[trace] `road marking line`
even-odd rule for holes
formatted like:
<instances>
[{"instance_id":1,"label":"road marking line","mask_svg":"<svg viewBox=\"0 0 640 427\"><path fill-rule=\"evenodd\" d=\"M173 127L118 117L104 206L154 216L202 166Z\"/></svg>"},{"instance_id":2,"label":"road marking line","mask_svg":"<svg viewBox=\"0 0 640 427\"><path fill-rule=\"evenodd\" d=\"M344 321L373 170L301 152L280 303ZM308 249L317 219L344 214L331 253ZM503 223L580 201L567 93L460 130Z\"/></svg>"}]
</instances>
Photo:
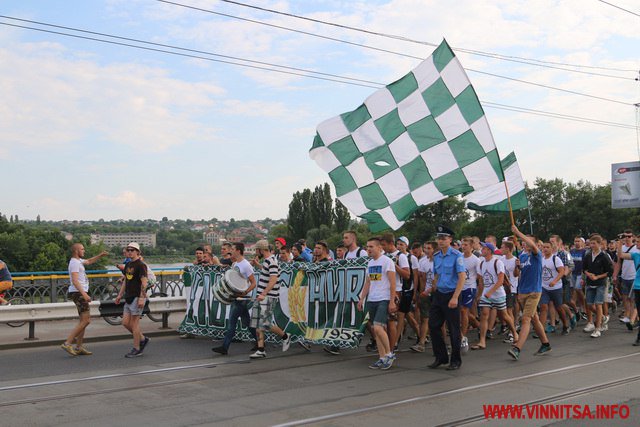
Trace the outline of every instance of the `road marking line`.
<instances>
[{"instance_id":1,"label":"road marking line","mask_svg":"<svg viewBox=\"0 0 640 427\"><path fill-rule=\"evenodd\" d=\"M275 425L272 427L286 427L295 426L319 422L342 417L383 409L435 398L446 396L457 393L465 392L512 382L524 380L537 377L590 366L597 364L623 359L640 355L640 353L634 353L626 355L608 358L596 361L562 367L553 370L525 375L517 378L511 378L489 382L428 395L420 396L373 406L346 411L315 417L292 421Z\"/></svg>"}]
</instances>

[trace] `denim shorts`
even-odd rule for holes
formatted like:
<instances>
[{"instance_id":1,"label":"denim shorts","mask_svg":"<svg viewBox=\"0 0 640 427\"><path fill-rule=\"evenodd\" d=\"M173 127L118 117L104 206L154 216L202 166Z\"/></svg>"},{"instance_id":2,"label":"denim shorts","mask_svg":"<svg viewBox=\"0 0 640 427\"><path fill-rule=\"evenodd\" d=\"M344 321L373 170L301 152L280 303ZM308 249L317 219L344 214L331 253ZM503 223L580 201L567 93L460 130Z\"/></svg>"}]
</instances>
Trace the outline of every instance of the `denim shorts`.
<instances>
[{"instance_id":1,"label":"denim shorts","mask_svg":"<svg viewBox=\"0 0 640 427\"><path fill-rule=\"evenodd\" d=\"M563 288L557 288L552 290L548 290L543 287L539 304L543 305L547 305L551 300L553 303L555 308L558 310L560 309L563 303Z\"/></svg>"},{"instance_id":2,"label":"denim shorts","mask_svg":"<svg viewBox=\"0 0 640 427\"><path fill-rule=\"evenodd\" d=\"M471 308L475 299L477 291L477 289L475 288L470 288L468 289L462 290L461 294L460 303L463 307L467 308Z\"/></svg>"},{"instance_id":3,"label":"denim shorts","mask_svg":"<svg viewBox=\"0 0 640 427\"><path fill-rule=\"evenodd\" d=\"M138 303L139 298L137 296L130 304L125 302L125 304L123 310L123 314L127 314L128 313L133 316L142 316L144 308L144 306L139 308Z\"/></svg>"},{"instance_id":4,"label":"denim shorts","mask_svg":"<svg viewBox=\"0 0 640 427\"><path fill-rule=\"evenodd\" d=\"M383 300L381 301L374 301L376 302L368 301L367 304L367 309L369 314L369 318L373 325L382 326L386 327L388 320L388 316L389 300Z\"/></svg>"},{"instance_id":5,"label":"denim shorts","mask_svg":"<svg viewBox=\"0 0 640 427\"><path fill-rule=\"evenodd\" d=\"M629 296L631 292L632 287L633 287L634 280L629 280L621 279L620 292L623 296Z\"/></svg>"},{"instance_id":6,"label":"denim shorts","mask_svg":"<svg viewBox=\"0 0 640 427\"><path fill-rule=\"evenodd\" d=\"M604 302L605 290L605 286L599 286L595 287L586 287L586 303L591 305L595 304L596 305L602 305Z\"/></svg>"},{"instance_id":7,"label":"denim shorts","mask_svg":"<svg viewBox=\"0 0 640 427\"><path fill-rule=\"evenodd\" d=\"M579 290L583 288L583 279L582 275L571 276L574 280L574 285L573 287L577 290Z\"/></svg>"}]
</instances>

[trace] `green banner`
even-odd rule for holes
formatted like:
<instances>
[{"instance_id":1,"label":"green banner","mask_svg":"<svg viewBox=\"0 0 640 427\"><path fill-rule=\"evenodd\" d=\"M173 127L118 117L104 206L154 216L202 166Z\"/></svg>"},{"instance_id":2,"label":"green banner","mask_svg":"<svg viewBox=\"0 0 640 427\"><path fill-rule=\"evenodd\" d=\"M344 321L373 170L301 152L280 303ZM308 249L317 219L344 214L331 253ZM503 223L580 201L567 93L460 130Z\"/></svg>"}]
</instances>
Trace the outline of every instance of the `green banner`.
<instances>
[{"instance_id":1,"label":"green banner","mask_svg":"<svg viewBox=\"0 0 640 427\"><path fill-rule=\"evenodd\" d=\"M301 262L280 264L281 272L279 277L280 291L279 303L274 311L274 322L292 337L293 342L304 341L308 343L337 346L343 348L353 348L358 346L363 335L367 319L366 312L357 311L358 297L364 285L368 258L349 259L318 264ZM222 339L227 325L230 307L214 298L213 287L217 286L225 270L218 266L188 266L185 272L185 283L190 283L190 292L185 317L178 329L179 332ZM235 337L241 340L250 340L250 333L239 321ZM267 341L276 342L278 337L267 332ZM256 270L255 275L257 280L259 274Z\"/></svg>"}]
</instances>

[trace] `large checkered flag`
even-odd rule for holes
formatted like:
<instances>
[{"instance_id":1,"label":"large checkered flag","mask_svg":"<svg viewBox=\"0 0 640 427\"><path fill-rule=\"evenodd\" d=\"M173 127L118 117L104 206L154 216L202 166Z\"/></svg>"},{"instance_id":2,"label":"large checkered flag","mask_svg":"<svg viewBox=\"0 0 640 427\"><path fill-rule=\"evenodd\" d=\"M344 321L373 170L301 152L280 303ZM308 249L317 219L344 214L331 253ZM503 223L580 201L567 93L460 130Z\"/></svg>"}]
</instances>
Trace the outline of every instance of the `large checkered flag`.
<instances>
[{"instance_id":1,"label":"large checkered flag","mask_svg":"<svg viewBox=\"0 0 640 427\"><path fill-rule=\"evenodd\" d=\"M352 213L366 220L373 232L389 228L398 229L419 206L430 204L449 196L467 193L503 181L498 153L483 110L464 70L447 43L443 41L435 51L414 70L395 82L375 92L357 109L325 121L318 126L310 155L329 175L334 184L338 198Z\"/></svg>"}]
</instances>

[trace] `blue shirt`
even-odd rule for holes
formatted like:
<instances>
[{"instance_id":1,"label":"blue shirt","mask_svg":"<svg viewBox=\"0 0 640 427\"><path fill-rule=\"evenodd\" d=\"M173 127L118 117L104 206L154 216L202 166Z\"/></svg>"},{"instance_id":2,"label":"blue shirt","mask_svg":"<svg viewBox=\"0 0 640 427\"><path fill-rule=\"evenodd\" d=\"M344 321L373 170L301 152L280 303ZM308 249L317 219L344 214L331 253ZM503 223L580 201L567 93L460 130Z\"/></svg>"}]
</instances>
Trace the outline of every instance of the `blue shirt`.
<instances>
[{"instance_id":1,"label":"blue shirt","mask_svg":"<svg viewBox=\"0 0 640 427\"><path fill-rule=\"evenodd\" d=\"M0 261L0 262L4 264L4 266L1 270L0 268L0 282L7 281L12 281L12 277L5 263L1 260Z\"/></svg>"},{"instance_id":2,"label":"blue shirt","mask_svg":"<svg viewBox=\"0 0 640 427\"><path fill-rule=\"evenodd\" d=\"M640 253L630 253L631 256L634 263L634 267L636 268L636 274L635 279L633 285L633 290L639 290L640 292L640 267L639 269L640 263Z\"/></svg>"},{"instance_id":3,"label":"blue shirt","mask_svg":"<svg viewBox=\"0 0 640 427\"><path fill-rule=\"evenodd\" d=\"M450 247L445 255L440 251L435 254L434 259L434 273L438 276L437 285L437 291L444 293L450 293L454 292L457 286L458 278L458 273L462 273L466 272L462 253L455 249Z\"/></svg>"},{"instance_id":4,"label":"blue shirt","mask_svg":"<svg viewBox=\"0 0 640 427\"><path fill-rule=\"evenodd\" d=\"M542 292L542 255L539 250L537 254L522 252L519 257L521 273L518 279L518 294L527 294L531 293Z\"/></svg>"},{"instance_id":5,"label":"blue shirt","mask_svg":"<svg viewBox=\"0 0 640 427\"><path fill-rule=\"evenodd\" d=\"M571 274L575 277L582 274L582 272L583 258L586 252L586 249L574 249L570 251L570 253L574 263L574 269Z\"/></svg>"},{"instance_id":6,"label":"blue shirt","mask_svg":"<svg viewBox=\"0 0 640 427\"><path fill-rule=\"evenodd\" d=\"M308 262L312 262L313 256L312 252L310 248L306 247L300 255Z\"/></svg>"}]
</instances>

